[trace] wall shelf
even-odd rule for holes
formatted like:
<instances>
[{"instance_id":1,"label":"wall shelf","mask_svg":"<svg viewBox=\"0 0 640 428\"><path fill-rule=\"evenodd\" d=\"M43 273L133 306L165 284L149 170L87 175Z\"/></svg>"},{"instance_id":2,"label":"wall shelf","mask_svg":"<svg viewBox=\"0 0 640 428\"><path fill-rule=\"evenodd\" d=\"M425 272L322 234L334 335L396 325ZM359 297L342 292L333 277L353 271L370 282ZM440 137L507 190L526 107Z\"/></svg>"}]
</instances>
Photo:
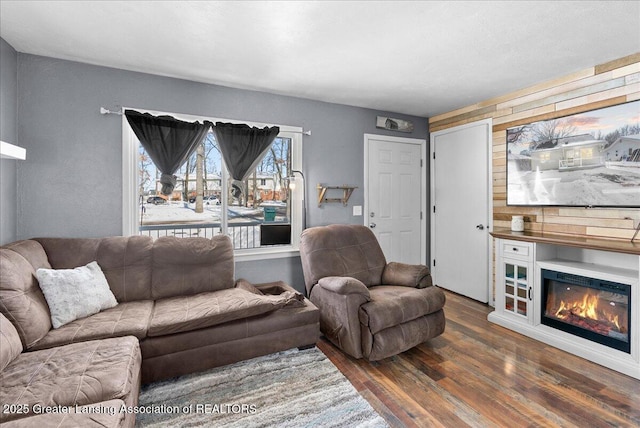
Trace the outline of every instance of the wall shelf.
<instances>
[{"instance_id":1,"label":"wall shelf","mask_svg":"<svg viewBox=\"0 0 640 428\"><path fill-rule=\"evenodd\" d=\"M5 159L10 159L25 160L27 157L27 152L24 148L0 141L0 158Z\"/></svg>"},{"instance_id":2,"label":"wall shelf","mask_svg":"<svg viewBox=\"0 0 640 428\"><path fill-rule=\"evenodd\" d=\"M353 192L358 187L354 186L343 185L341 186L325 186L321 184L317 184L318 194L318 206L321 207L323 203L332 203L341 202L345 207L347 204L349 199ZM342 198L330 198L326 197L327 191L332 190L342 190Z\"/></svg>"},{"instance_id":3,"label":"wall shelf","mask_svg":"<svg viewBox=\"0 0 640 428\"><path fill-rule=\"evenodd\" d=\"M26 150L23 148L0 140L0 158L4 159L25 160L26 158Z\"/></svg>"}]
</instances>

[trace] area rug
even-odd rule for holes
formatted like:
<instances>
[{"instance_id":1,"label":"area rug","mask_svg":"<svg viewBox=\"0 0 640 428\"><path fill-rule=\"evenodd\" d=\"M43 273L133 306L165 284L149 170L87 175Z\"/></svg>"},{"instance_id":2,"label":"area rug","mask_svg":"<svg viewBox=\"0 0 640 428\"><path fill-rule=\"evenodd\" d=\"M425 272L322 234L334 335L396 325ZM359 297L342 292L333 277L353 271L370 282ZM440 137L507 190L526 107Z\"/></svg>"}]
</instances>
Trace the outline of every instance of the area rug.
<instances>
[{"instance_id":1,"label":"area rug","mask_svg":"<svg viewBox=\"0 0 640 428\"><path fill-rule=\"evenodd\" d=\"M229 427L388 427L386 423L317 347L305 350L290 350L170 380L153 383L142 387L136 419L136 427L188 427L192 426Z\"/></svg>"}]
</instances>

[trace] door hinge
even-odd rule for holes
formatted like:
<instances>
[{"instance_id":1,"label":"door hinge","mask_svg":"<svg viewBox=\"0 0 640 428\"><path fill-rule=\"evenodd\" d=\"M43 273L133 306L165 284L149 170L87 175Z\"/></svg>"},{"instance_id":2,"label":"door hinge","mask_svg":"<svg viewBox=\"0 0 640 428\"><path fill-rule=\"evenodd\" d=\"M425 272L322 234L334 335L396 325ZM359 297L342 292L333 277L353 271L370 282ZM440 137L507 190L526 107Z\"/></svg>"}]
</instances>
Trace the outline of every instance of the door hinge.
<instances>
[{"instance_id":1,"label":"door hinge","mask_svg":"<svg viewBox=\"0 0 640 428\"><path fill-rule=\"evenodd\" d=\"M433 213L436 213L436 207L434 204L433 209Z\"/></svg>"},{"instance_id":2,"label":"door hinge","mask_svg":"<svg viewBox=\"0 0 640 428\"><path fill-rule=\"evenodd\" d=\"M420 159L420 167L423 167L423 159Z\"/></svg>"},{"instance_id":3,"label":"door hinge","mask_svg":"<svg viewBox=\"0 0 640 428\"><path fill-rule=\"evenodd\" d=\"M423 213L421 210L420 215L420 220L424 219L423 218Z\"/></svg>"},{"instance_id":4,"label":"door hinge","mask_svg":"<svg viewBox=\"0 0 640 428\"><path fill-rule=\"evenodd\" d=\"M433 264L434 268L436 265L436 261L437 260L433 259Z\"/></svg>"},{"instance_id":5,"label":"door hinge","mask_svg":"<svg viewBox=\"0 0 640 428\"><path fill-rule=\"evenodd\" d=\"M433 159L436 159L436 154L434 150L433 155Z\"/></svg>"}]
</instances>

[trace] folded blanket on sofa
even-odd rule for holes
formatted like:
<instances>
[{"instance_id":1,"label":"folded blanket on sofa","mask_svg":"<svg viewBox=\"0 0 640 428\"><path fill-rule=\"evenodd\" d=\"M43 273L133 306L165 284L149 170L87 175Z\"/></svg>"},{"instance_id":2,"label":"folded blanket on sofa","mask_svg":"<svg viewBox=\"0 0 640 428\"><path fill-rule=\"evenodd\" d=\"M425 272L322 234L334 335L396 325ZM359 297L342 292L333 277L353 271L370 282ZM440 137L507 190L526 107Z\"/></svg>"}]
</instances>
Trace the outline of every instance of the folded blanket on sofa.
<instances>
[{"instance_id":1,"label":"folded blanket on sofa","mask_svg":"<svg viewBox=\"0 0 640 428\"><path fill-rule=\"evenodd\" d=\"M228 289L202 293L190 296L180 296L157 300L154 309L147 335L150 337L166 335L199 329L253 316L264 314L284 307L291 303L299 301L298 293L291 291L286 291L277 295L257 294L242 288Z\"/></svg>"},{"instance_id":2,"label":"folded blanket on sofa","mask_svg":"<svg viewBox=\"0 0 640 428\"><path fill-rule=\"evenodd\" d=\"M238 279L236 282L235 287L258 295L276 295L285 297L290 300L285 306L292 307L304 307L304 295L300 293L288 286L282 281L260 284L260 288L258 288L248 281L244 279Z\"/></svg>"}]
</instances>

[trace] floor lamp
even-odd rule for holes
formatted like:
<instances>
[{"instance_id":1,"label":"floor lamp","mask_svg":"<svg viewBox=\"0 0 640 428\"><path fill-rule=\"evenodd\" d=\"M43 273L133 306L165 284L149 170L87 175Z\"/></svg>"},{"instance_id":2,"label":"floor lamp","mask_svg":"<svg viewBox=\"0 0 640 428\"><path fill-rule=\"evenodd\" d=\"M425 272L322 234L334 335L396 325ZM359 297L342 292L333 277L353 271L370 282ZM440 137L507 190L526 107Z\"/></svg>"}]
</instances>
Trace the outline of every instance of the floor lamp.
<instances>
[{"instance_id":1,"label":"floor lamp","mask_svg":"<svg viewBox=\"0 0 640 428\"><path fill-rule=\"evenodd\" d=\"M303 219L302 230L306 229L307 205L306 184L306 180L304 175L302 171L296 170L291 170L291 174L287 178L289 185L290 190L295 188L295 183L296 179L295 174L299 173L302 179L303 197Z\"/></svg>"}]
</instances>

